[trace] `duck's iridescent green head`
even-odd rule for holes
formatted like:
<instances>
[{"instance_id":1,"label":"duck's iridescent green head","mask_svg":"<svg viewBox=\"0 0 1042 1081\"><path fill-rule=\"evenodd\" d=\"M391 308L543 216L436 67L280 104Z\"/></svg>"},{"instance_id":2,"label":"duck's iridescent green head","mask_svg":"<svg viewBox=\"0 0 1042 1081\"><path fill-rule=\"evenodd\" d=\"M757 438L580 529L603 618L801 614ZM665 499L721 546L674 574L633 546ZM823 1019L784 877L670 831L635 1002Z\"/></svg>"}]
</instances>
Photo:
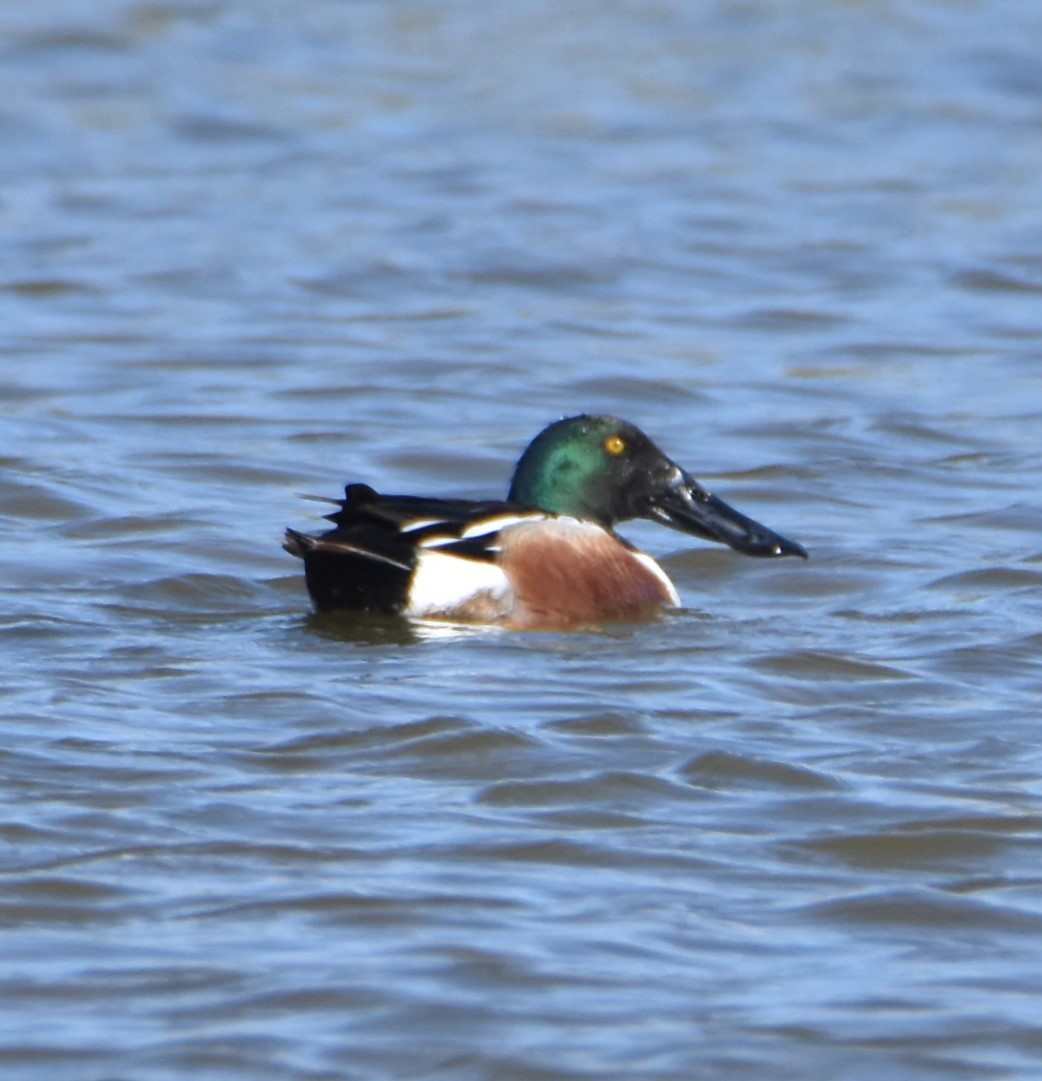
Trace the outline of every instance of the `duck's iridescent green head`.
<instances>
[{"instance_id":1,"label":"duck's iridescent green head","mask_svg":"<svg viewBox=\"0 0 1042 1081\"><path fill-rule=\"evenodd\" d=\"M805 549L746 517L707 491L663 453L639 428L617 417L580 415L551 424L533 440L517 464L508 497L511 502L593 522L610 529L616 522L640 517L647 518L700 537L724 543L741 552L756 556L796 555L806 559Z\"/></svg>"}]
</instances>

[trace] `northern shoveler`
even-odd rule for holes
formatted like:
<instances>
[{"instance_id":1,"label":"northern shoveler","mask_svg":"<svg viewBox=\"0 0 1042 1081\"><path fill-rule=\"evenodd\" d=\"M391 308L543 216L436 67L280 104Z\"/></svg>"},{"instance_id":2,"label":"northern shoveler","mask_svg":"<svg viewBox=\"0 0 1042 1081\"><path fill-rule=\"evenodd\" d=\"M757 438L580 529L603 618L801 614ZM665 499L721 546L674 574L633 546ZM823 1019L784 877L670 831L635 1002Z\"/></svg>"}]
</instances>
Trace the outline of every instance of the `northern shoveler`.
<instances>
[{"instance_id":1,"label":"northern shoveler","mask_svg":"<svg viewBox=\"0 0 1042 1081\"><path fill-rule=\"evenodd\" d=\"M336 527L316 537L287 529L284 548L304 561L307 585L317 610L365 610L428 619L495 624L517 629L562 628L644 618L680 601L674 585L654 560L614 533L616 522L643 517L757 557L807 556L805 549L738 512L709 492L663 453L639 428L615 417L581 415L553 423L536 437L518 461L506 501L469 501L380 494L365 484L349 484L337 510L326 516Z\"/></svg>"}]
</instances>

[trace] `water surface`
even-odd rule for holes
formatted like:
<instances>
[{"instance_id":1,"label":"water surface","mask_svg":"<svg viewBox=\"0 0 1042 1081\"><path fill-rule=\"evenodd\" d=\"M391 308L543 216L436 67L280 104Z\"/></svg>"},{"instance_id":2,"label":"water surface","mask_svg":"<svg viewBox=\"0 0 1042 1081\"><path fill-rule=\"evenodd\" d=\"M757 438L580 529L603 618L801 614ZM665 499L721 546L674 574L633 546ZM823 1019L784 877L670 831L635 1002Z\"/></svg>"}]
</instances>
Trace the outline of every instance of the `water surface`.
<instances>
[{"instance_id":1,"label":"water surface","mask_svg":"<svg viewBox=\"0 0 1042 1081\"><path fill-rule=\"evenodd\" d=\"M0 779L0 1063L6 1076L30 1079L418 1078L515 1080L1037 1078L1040 1064L1042 567L1040 299L1042 96L1036 53L1042 10L1025 2L587 4L108 2L57 1L0 14L0 319L3 709ZM723 497L811 549L810 563L749 561L643 523L626 534L661 558L685 604L656 623L571 634L511 634L310 615L299 566L278 548L282 527L318 525L304 492L335 496L346 481L459 497L502 494L520 448L551 418L582 410L624 414Z\"/></svg>"}]
</instances>

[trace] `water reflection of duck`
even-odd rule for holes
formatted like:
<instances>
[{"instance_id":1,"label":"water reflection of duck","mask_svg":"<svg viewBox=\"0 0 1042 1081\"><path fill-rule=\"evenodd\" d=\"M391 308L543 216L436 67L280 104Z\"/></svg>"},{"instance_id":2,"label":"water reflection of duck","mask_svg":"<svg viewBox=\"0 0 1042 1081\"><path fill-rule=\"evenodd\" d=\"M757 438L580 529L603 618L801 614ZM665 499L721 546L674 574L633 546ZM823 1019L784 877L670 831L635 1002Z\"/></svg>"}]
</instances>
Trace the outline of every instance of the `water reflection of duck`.
<instances>
[{"instance_id":1,"label":"water reflection of duck","mask_svg":"<svg viewBox=\"0 0 1042 1081\"><path fill-rule=\"evenodd\" d=\"M365 484L349 484L338 510L326 516L337 527L317 537L287 529L284 548L304 560L308 590L318 610L366 610L421 618L494 624L519 629L552 629L645 618L680 601L674 585L655 561L614 533L616 522L643 517L757 557L808 556L803 547L746 517L709 492L664 454L637 427L616 417L581 415L552 423L533 440L517 463L507 501L469 501L380 494Z\"/></svg>"}]
</instances>

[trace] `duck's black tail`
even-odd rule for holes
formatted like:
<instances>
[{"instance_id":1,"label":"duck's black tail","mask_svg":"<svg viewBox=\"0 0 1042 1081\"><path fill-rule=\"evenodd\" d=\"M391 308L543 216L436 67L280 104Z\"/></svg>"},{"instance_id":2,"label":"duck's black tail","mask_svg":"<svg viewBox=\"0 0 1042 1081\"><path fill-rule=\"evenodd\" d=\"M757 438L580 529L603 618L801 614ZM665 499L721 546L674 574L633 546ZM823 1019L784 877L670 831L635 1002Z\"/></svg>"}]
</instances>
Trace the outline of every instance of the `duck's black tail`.
<instances>
[{"instance_id":1,"label":"duck's black tail","mask_svg":"<svg viewBox=\"0 0 1042 1081\"><path fill-rule=\"evenodd\" d=\"M286 551L304 561L307 588L318 611L347 609L392 613L400 611L407 597L414 564L378 550L378 544L367 545L365 536L346 536L335 531L319 537L312 536L287 528L283 545Z\"/></svg>"}]
</instances>

